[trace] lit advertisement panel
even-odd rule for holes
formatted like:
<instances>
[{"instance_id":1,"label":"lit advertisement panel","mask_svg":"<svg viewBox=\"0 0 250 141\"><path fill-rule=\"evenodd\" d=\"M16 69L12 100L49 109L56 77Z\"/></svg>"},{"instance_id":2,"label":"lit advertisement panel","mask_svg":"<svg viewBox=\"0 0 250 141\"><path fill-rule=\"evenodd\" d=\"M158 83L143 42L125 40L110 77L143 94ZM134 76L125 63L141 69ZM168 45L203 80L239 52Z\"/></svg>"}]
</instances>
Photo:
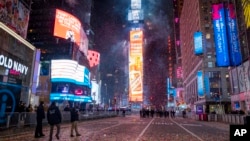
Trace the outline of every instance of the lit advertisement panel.
<instances>
[{"instance_id":1,"label":"lit advertisement panel","mask_svg":"<svg viewBox=\"0 0 250 141\"><path fill-rule=\"evenodd\" d=\"M182 66L177 66L176 73L176 77L180 79L181 78L183 78L183 71Z\"/></svg>"},{"instance_id":2,"label":"lit advertisement panel","mask_svg":"<svg viewBox=\"0 0 250 141\"><path fill-rule=\"evenodd\" d=\"M198 91L197 89L198 95L200 98L204 97L204 86L203 79L203 75L202 71L197 71L197 87Z\"/></svg>"},{"instance_id":3,"label":"lit advertisement panel","mask_svg":"<svg viewBox=\"0 0 250 141\"><path fill-rule=\"evenodd\" d=\"M100 53L97 52L92 50L88 50L88 56L87 56L89 61L90 67L93 67L99 65L100 61Z\"/></svg>"},{"instance_id":4,"label":"lit advertisement panel","mask_svg":"<svg viewBox=\"0 0 250 141\"><path fill-rule=\"evenodd\" d=\"M81 65L79 65L76 61L70 60L52 60L51 63L51 82L68 82L73 83L78 85L82 85L86 86L91 87L90 80L90 74L89 70L85 67Z\"/></svg>"},{"instance_id":5,"label":"lit advertisement panel","mask_svg":"<svg viewBox=\"0 0 250 141\"><path fill-rule=\"evenodd\" d=\"M130 101L142 101L143 93L143 84L142 86L143 78L143 58L142 54L143 38L143 34L141 30L136 30L134 31L130 31L130 42L129 61L129 83L130 87L129 95Z\"/></svg>"},{"instance_id":6,"label":"lit advertisement panel","mask_svg":"<svg viewBox=\"0 0 250 141\"><path fill-rule=\"evenodd\" d=\"M88 44L88 40L86 35L83 29L81 22L74 16L64 11L57 9L56 10L55 22L54 27L54 36L60 37L71 41L76 43L79 47L79 48L87 57Z\"/></svg>"},{"instance_id":7,"label":"lit advertisement panel","mask_svg":"<svg viewBox=\"0 0 250 141\"><path fill-rule=\"evenodd\" d=\"M27 8L25 6L20 0L1 0L0 3L0 21L2 22L15 32L21 36L25 39L27 35L27 32L29 20L30 10Z\"/></svg>"},{"instance_id":8,"label":"lit advertisement panel","mask_svg":"<svg viewBox=\"0 0 250 141\"><path fill-rule=\"evenodd\" d=\"M242 63L242 58L239 45L238 33L236 20L236 16L235 9L233 4L229 4L227 9L226 10L227 24L227 29L229 44L229 48L230 62L232 66L234 66L238 65Z\"/></svg>"},{"instance_id":9,"label":"lit advertisement panel","mask_svg":"<svg viewBox=\"0 0 250 141\"><path fill-rule=\"evenodd\" d=\"M141 9L141 0L131 0L131 9Z\"/></svg>"},{"instance_id":10,"label":"lit advertisement panel","mask_svg":"<svg viewBox=\"0 0 250 141\"><path fill-rule=\"evenodd\" d=\"M143 10L129 10L128 13L128 20L131 21L136 21L143 20L144 17Z\"/></svg>"},{"instance_id":11,"label":"lit advertisement panel","mask_svg":"<svg viewBox=\"0 0 250 141\"><path fill-rule=\"evenodd\" d=\"M206 94L209 98L210 95L210 83L209 76L209 72L204 72L204 86Z\"/></svg>"},{"instance_id":12,"label":"lit advertisement panel","mask_svg":"<svg viewBox=\"0 0 250 141\"><path fill-rule=\"evenodd\" d=\"M249 28L250 26L250 17L249 19L250 11L250 5L248 0L243 0L241 1L242 5L243 11L245 23L246 27Z\"/></svg>"},{"instance_id":13,"label":"lit advertisement panel","mask_svg":"<svg viewBox=\"0 0 250 141\"><path fill-rule=\"evenodd\" d=\"M216 5L212 5L212 14L213 20L214 36L216 52L216 60L217 66L221 66L221 67L225 66L229 66L230 64L229 56L228 51L228 46L226 34L225 17L224 11L223 4L214 4Z\"/></svg>"},{"instance_id":14,"label":"lit advertisement panel","mask_svg":"<svg viewBox=\"0 0 250 141\"><path fill-rule=\"evenodd\" d=\"M70 101L83 102L92 102L92 98L89 96L79 96L72 94L70 94L66 93L68 94L60 93L51 93L50 95L50 99L51 101L55 101L59 100L58 101L62 100L62 101L66 100Z\"/></svg>"},{"instance_id":15,"label":"lit advertisement panel","mask_svg":"<svg viewBox=\"0 0 250 141\"><path fill-rule=\"evenodd\" d=\"M198 55L203 54L203 43L202 32L195 32L194 35L194 51L195 55Z\"/></svg>"}]
</instances>

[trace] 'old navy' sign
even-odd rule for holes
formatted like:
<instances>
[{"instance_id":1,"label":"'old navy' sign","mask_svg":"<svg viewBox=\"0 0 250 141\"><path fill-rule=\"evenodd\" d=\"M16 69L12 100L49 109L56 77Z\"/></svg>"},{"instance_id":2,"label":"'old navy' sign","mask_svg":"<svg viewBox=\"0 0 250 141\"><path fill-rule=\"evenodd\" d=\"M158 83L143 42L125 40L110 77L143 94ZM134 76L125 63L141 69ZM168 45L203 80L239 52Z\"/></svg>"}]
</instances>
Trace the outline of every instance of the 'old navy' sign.
<instances>
[{"instance_id":1,"label":"'old navy' sign","mask_svg":"<svg viewBox=\"0 0 250 141\"><path fill-rule=\"evenodd\" d=\"M27 75L28 69L28 67L18 62L13 60L13 59L6 57L8 56L0 55L0 66L3 66L9 69L11 69L21 73Z\"/></svg>"}]
</instances>

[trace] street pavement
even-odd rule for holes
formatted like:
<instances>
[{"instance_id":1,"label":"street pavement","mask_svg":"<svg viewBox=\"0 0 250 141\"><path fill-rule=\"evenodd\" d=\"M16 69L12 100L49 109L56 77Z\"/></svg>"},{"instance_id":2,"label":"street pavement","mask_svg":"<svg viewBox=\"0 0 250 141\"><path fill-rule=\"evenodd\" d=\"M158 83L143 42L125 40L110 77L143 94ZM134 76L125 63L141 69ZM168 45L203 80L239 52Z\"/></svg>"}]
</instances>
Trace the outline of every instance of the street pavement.
<instances>
[{"instance_id":1,"label":"street pavement","mask_svg":"<svg viewBox=\"0 0 250 141\"><path fill-rule=\"evenodd\" d=\"M79 123L79 127L78 128L82 136L76 137L70 137L70 131L71 123L65 123L61 125L60 141L229 141L229 124L215 122L199 121L194 120L186 118L184 119L180 117L174 118L154 117L156 118L142 118L137 115L131 115L124 117L118 117L102 119L84 121ZM7 130L0 133L0 141L48 141L49 130L49 126L47 124L44 128L45 137L39 138L34 138L34 131L35 127L23 127L23 128ZM57 141L56 137L53 135L53 141Z\"/></svg>"}]
</instances>

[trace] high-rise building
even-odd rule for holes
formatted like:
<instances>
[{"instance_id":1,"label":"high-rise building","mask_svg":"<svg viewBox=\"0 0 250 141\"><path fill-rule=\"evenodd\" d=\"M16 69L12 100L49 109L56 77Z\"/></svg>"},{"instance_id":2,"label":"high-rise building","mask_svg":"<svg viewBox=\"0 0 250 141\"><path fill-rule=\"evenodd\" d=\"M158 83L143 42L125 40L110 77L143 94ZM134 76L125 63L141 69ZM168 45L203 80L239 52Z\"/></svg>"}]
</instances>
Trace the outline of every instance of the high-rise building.
<instances>
[{"instance_id":1,"label":"high-rise building","mask_svg":"<svg viewBox=\"0 0 250 141\"><path fill-rule=\"evenodd\" d=\"M235 110L241 110L249 113L250 111L250 72L249 74L250 68L250 64L249 60L250 54L250 48L249 43L250 45L250 39L249 35L250 31L250 21L249 17L250 15L249 11L250 7L250 2L245 0L239 1L235 0L231 0L230 3L234 5L236 10L237 24L238 29L239 33L238 34L240 50L242 57L243 62L241 65L237 66L233 66L229 68L230 73L231 90L231 99L232 109Z\"/></svg>"},{"instance_id":2,"label":"high-rise building","mask_svg":"<svg viewBox=\"0 0 250 141\"><path fill-rule=\"evenodd\" d=\"M180 40L181 54L183 74L183 80L185 100L190 107L194 110L199 113L211 113L209 112L223 113L227 112L231 109L230 100L230 94L231 90L229 77L228 64L228 58L220 58L220 50L218 53L218 42L220 48L224 48L226 50L221 53L225 53L227 50L226 34L223 33L227 32L225 28L226 22L216 23L218 12L219 11L220 18L226 21L225 13L221 12L224 10L218 10L214 9L211 11L212 8L216 7L219 1L193 0L184 1L182 10L180 18ZM221 8L225 8L222 3L217 7ZM221 30L217 31L218 30L217 26L219 26ZM222 54L223 57L229 54ZM218 39L222 39L219 42ZM220 61L226 61L224 62L218 62ZM221 38L215 37L220 36Z\"/></svg>"},{"instance_id":3,"label":"high-rise building","mask_svg":"<svg viewBox=\"0 0 250 141\"><path fill-rule=\"evenodd\" d=\"M40 49L41 53L40 79L36 94L40 100L48 101L58 99L63 99L71 101L79 101L87 102L84 100L92 101L88 99L80 95L90 97L91 93L90 66L88 58L88 52L89 42L93 44L92 37L92 32L90 27L91 5L92 4L91 0L77 1L57 0L49 1L47 0L34 0L31 5L31 10L27 36L27 40L33 44L36 48ZM70 67L70 64L76 64L78 70L71 70L76 71L82 69L82 74L78 77L62 78L53 72L53 67L58 70L57 65L63 62L65 67ZM62 97L59 93L66 93L67 97ZM63 58L65 62L56 61ZM83 82L79 77L85 77ZM71 97L77 95L80 97ZM36 95L33 99L37 99ZM52 66L51 63L55 63ZM50 81L54 81L51 84Z\"/></svg>"}]
</instances>

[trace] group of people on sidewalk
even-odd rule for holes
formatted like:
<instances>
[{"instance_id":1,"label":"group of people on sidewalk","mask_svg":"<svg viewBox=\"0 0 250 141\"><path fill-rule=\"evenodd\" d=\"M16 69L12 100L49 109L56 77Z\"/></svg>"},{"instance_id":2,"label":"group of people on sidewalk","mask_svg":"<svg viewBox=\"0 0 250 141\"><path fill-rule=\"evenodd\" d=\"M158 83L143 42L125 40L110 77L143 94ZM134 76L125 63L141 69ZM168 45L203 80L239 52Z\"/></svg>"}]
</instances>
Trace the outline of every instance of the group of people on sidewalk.
<instances>
[{"instance_id":1,"label":"group of people on sidewalk","mask_svg":"<svg viewBox=\"0 0 250 141\"><path fill-rule=\"evenodd\" d=\"M49 141L52 141L53 135L54 126L56 126L56 130L57 129L55 137L58 139L61 137L59 137L60 133L60 125L62 121L62 118L61 113L58 107L54 101L53 101L49 107L47 113L47 119L50 126ZM45 120L45 113L44 106L44 102L40 102L39 106L37 108L36 115L37 123L35 131L35 138L39 138L45 136L44 132L43 134L42 124L44 118ZM77 105L69 109L71 117L71 132L70 136L73 137L75 137L74 136L73 132L75 131L76 132L76 136L81 136L79 132L78 131L77 123L79 119L79 112L78 107Z\"/></svg>"}]
</instances>

